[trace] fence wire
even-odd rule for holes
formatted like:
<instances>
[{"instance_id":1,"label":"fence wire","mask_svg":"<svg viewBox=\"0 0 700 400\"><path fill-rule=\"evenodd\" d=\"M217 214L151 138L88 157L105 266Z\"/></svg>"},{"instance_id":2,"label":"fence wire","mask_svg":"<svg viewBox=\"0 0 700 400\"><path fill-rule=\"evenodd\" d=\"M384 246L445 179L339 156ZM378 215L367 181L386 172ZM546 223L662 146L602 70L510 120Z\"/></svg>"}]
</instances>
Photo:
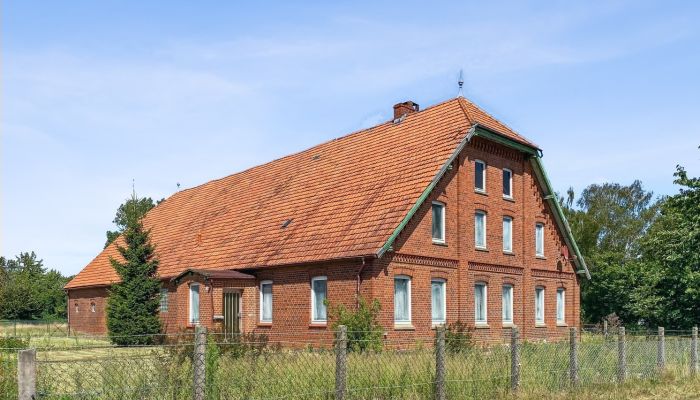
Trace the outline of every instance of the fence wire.
<instances>
[{"instance_id":1,"label":"fence wire","mask_svg":"<svg viewBox=\"0 0 700 400\"><path fill-rule=\"evenodd\" d=\"M613 388L622 380L648 380L669 373L685 377L691 375L691 336L689 331L666 331L661 352L662 337L656 332L634 332L624 336L624 373L621 378L619 335L581 332L573 347L568 335L519 340L514 348L506 336L488 340L474 338L469 335L448 335L443 343L444 357L438 361L435 337L395 337L387 335L369 336L364 332L347 332L347 352L340 358L336 332L321 331L317 334L280 335L258 334L228 335L213 333L205 334L156 335L150 345L116 347L105 337L84 337L76 342L70 337L51 342L42 339L29 342L37 349L36 366L37 398L53 399L335 399L338 394L337 366L342 362L346 373L341 395L345 399L421 399L436 398L439 381L447 399L475 399L508 397L513 387L512 356L518 355L518 390L528 392L562 392L579 387L608 386ZM0 398L17 398L17 348L0 349ZM443 362L444 376L437 378L437 362ZM572 368L576 364L577 384L572 379ZM574 347L576 357L573 365L572 352Z\"/></svg>"}]
</instances>

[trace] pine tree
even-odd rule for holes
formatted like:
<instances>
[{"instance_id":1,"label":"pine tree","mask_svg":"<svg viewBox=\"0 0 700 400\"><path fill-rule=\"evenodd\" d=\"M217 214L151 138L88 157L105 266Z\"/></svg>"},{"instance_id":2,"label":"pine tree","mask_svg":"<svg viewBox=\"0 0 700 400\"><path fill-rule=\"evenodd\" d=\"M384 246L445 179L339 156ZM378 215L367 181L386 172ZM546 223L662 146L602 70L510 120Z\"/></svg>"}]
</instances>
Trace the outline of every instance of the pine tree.
<instances>
[{"instance_id":1,"label":"pine tree","mask_svg":"<svg viewBox=\"0 0 700 400\"><path fill-rule=\"evenodd\" d=\"M150 231L144 229L142 222L137 213L130 213L125 229L122 235L126 246L118 246L118 250L124 261L122 262L110 257L111 264L121 279L121 282L113 285L110 290L107 311L107 325L111 341L118 345L133 345L152 344L155 339L154 335L159 333L161 329L161 324L158 316L159 296L161 285L156 275L158 264L154 246L149 242ZM134 192L132 196L133 204L137 204L138 200Z\"/></svg>"}]
</instances>

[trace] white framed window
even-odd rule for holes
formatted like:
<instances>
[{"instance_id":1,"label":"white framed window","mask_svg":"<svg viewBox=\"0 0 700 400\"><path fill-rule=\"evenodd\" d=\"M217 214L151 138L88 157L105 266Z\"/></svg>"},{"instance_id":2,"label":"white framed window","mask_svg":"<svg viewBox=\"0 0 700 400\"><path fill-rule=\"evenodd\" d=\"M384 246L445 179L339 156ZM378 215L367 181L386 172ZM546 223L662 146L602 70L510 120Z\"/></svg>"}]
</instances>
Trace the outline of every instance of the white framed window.
<instances>
[{"instance_id":1,"label":"white framed window","mask_svg":"<svg viewBox=\"0 0 700 400\"><path fill-rule=\"evenodd\" d=\"M503 323L513 323L513 286L509 284L505 284L502 288L502 319Z\"/></svg>"},{"instance_id":2,"label":"white framed window","mask_svg":"<svg viewBox=\"0 0 700 400\"><path fill-rule=\"evenodd\" d=\"M477 282L474 287L475 309L475 322L478 324L487 324L487 284L482 282Z\"/></svg>"},{"instance_id":3,"label":"white framed window","mask_svg":"<svg viewBox=\"0 0 700 400\"><path fill-rule=\"evenodd\" d=\"M504 216L503 219L503 251L510 253L513 251L512 242L512 221L513 221L512 217Z\"/></svg>"},{"instance_id":4,"label":"white framed window","mask_svg":"<svg viewBox=\"0 0 700 400\"><path fill-rule=\"evenodd\" d=\"M160 293L160 312L167 312L169 307L168 300L168 289L166 288L161 288Z\"/></svg>"},{"instance_id":5,"label":"white framed window","mask_svg":"<svg viewBox=\"0 0 700 400\"><path fill-rule=\"evenodd\" d=\"M272 280L264 280L260 282L260 322L272 322Z\"/></svg>"},{"instance_id":6,"label":"white framed window","mask_svg":"<svg viewBox=\"0 0 700 400\"><path fill-rule=\"evenodd\" d=\"M565 323L565 293L566 293L564 288L557 288L557 302L556 315L558 323Z\"/></svg>"},{"instance_id":7,"label":"white framed window","mask_svg":"<svg viewBox=\"0 0 700 400\"><path fill-rule=\"evenodd\" d=\"M77 301L74 304L75 309L75 313L79 313L79 305Z\"/></svg>"},{"instance_id":8,"label":"white framed window","mask_svg":"<svg viewBox=\"0 0 700 400\"><path fill-rule=\"evenodd\" d=\"M486 192L486 162L479 160L475 160L475 172L474 181L475 191Z\"/></svg>"},{"instance_id":9,"label":"white framed window","mask_svg":"<svg viewBox=\"0 0 700 400\"><path fill-rule=\"evenodd\" d=\"M512 194L512 172L510 169L506 169L504 168L502 172L503 178L503 197L505 198L512 199L513 195Z\"/></svg>"},{"instance_id":10,"label":"white framed window","mask_svg":"<svg viewBox=\"0 0 700 400\"><path fill-rule=\"evenodd\" d=\"M535 287L535 320L536 324L544 324L545 322L544 316L545 296L545 289L542 287Z\"/></svg>"},{"instance_id":11,"label":"white framed window","mask_svg":"<svg viewBox=\"0 0 700 400\"><path fill-rule=\"evenodd\" d=\"M432 318L432 325L446 324L446 281L443 279L431 279L431 296Z\"/></svg>"},{"instance_id":12,"label":"white framed window","mask_svg":"<svg viewBox=\"0 0 700 400\"><path fill-rule=\"evenodd\" d=\"M189 289L189 305L190 303L189 312L189 320L190 324L199 324L200 304L200 283L191 283Z\"/></svg>"},{"instance_id":13,"label":"white framed window","mask_svg":"<svg viewBox=\"0 0 700 400\"><path fill-rule=\"evenodd\" d=\"M432 202L432 238L433 242L438 243L445 243L445 204L438 202Z\"/></svg>"},{"instance_id":14,"label":"white framed window","mask_svg":"<svg viewBox=\"0 0 700 400\"><path fill-rule=\"evenodd\" d=\"M325 323L327 320L327 308L325 302L327 295L327 276L319 276L312 278L311 284L312 290L311 289L312 312L312 322L321 323Z\"/></svg>"},{"instance_id":15,"label":"white framed window","mask_svg":"<svg viewBox=\"0 0 700 400\"><path fill-rule=\"evenodd\" d=\"M94 313L96 312L96 304L93 302L91 302L90 307L91 312Z\"/></svg>"},{"instance_id":16,"label":"white framed window","mask_svg":"<svg viewBox=\"0 0 700 400\"><path fill-rule=\"evenodd\" d=\"M535 250L536 256L540 257L544 257L544 225L541 223L537 223L535 229Z\"/></svg>"},{"instance_id":17,"label":"white framed window","mask_svg":"<svg viewBox=\"0 0 700 400\"><path fill-rule=\"evenodd\" d=\"M404 275L397 275L394 279L394 320L396 324L411 324L411 278Z\"/></svg>"},{"instance_id":18,"label":"white framed window","mask_svg":"<svg viewBox=\"0 0 700 400\"><path fill-rule=\"evenodd\" d=\"M482 249L486 249L486 213L483 211L476 211L475 216L475 247Z\"/></svg>"}]
</instances>

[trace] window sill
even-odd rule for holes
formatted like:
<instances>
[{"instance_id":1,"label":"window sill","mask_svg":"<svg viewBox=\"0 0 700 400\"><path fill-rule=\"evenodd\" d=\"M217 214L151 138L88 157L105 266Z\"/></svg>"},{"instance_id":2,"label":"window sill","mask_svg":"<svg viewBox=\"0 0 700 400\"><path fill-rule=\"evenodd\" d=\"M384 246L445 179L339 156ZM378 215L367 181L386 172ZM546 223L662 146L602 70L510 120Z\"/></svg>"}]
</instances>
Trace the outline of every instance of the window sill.
<instances>
[{"instance_id":1,"label":"window sill","mask_svg":"<svg viewBox=\"0 0 700 400\"><path fill-rule=\"evenodd\" d=\"M558 321L556 325L558 327L568 327L568 324L565 322Z\"/></svg>"},{"instance_id":2,"label":"window sill","mask_svg":"<svg viewBox=\"0 0 700 400\"><path fill-rule=\"evenodd\" d=\"M540 255L536 255L535 258L541 260L546 260L548 259L544 256Z\"/></svg>"},{"instance_id":3,"label":"window sill","mask_svg":"<svg viewBox=\"0 0 700 400\"><path fill-rule=\"evenodd\" d=\"M431 328L433 330L435 330L439 328L446 328L447 325L445 321L441 322L433 322Z\"/></svg>"},{"instance_id":4,"label":"window sill","mask_svg":"<svg viewBox=\"0 0 700 400\"><path fill-rule=\"evenodd\" d=\"M447 247L447 243L443 240L437 240L433 239L432 244L436 245L441 246Z\"/></svg>"},{"instance_id":5,"label":"window sill","mask_svg":"<svg viewBox=\"0 0 700 400\"><path fill-rule=\"evenodd\" d=\"M511 328L515 327L515 324L511 322L503 322L502 325L503 328Z\"/></svg>"},{"instance_id":6,"label":"window sill","mask_svg":"<svg viewBox=\"0 0 700 400\"><path fill-rule=\"evenodd\" d=\"M515 203L514 197L510 196L503 195L503 199L507 201Z\"/></svg>"},{"instance_id":7,"label":"window sill","mask_svg":"<svg viewBox=\"0 0 700 400\"><path fill-rule=\"evenodd\" d=\"M401 331L414 331L415 329L415 327L410 323L395 323L394 326L394 330Z\"/></svg>"},{"instance_id":8,"label":"window sill","mask_svg":"<svg viewBox=\"0 0 700 400\"><path fill-rule=\"evenodd\" d=\"M489 252L488 248L484 247L477 247L479 246L475 247L475 250L478 251L485 252Z\"/></svg>"},{"instance_id":9,"label":"window sill","mask_svg":"<svg viewBox=\"0 0 700 400\"><path fill-rule=\"evenodd\" d=\"M312 322L309 324L309 328L318 329L323 329L327 328L327 322L317 321L319 322Z\"/></svg>"},{"instance_id":10,"label":"window sill","mask_svg":"<svg viewBox=\"0 0 700 400\"><path fill-rule=\"evenodd\" d=\"M548 326L544 323L536 323L535 326L535 328L545 328Z\"/></svg>"},{"instance_id":11,"label":"window sill","mask_svg":"<svg viewBox=\"0 0 700 400\"><path fill-rule=\"evenodd\" d=\"M485 190L475 189L474 188L474 192L477 194L484 195L484 196L488 196L488 194Z\"/></svg>"},{"instance_id":12,"label":"window sill","mask_svg":"<svg viewBox=\"0 0 700 400\"><path fill-rule=\"evenodd\" d=\"M503 251L503 254L509 256L515 256L515 253L511 251Z\"/></svg>"},{"instance_id":13,"label":"window sill","mask_svg":"<svg viewBox=\"0 0 700 400\"><path fill-rule=\"evenodd\" d=\"M272 327L272 322L258 322L257 325L257 327Z\"/></svg>"},{"instance_id":14,"label":"window sill","mask_svg":"<svg viewBox=\"0 0 700 400\"><path fill-rule=\"evenodd\" d=\"M475 329L488 329L491 327L487 324L489 323L475 323Z\"/></svg>"}]
</instances>

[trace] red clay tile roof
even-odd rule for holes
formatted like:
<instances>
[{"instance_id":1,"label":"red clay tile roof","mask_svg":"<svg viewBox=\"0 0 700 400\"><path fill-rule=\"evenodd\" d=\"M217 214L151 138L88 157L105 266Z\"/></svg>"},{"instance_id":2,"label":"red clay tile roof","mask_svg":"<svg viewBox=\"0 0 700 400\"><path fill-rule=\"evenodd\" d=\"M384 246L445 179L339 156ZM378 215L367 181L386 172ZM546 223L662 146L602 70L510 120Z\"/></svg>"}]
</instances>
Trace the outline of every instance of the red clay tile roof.
<instances>
[{"instance_id":1,"label":"red clay tile roof","mask_svg":"<svg viewBox=\"0 0 700 400\"><path fill-rule=\"evenodd\" d=\"M456 98L409 115L400 123L387 122L319 145L304 151L174 194L149 212L144 219L144 225L151 230L151 239L160 260L159 275L163 278L171 278L190 268L229 270L301 263L343 258L375 255L463 139L472 125L476 123L524 144L536 146L463 98ZM115 283L119 279L109 262L109 257L118 257L115 242L103 251L66 285L67 289Z\"/></svg>"}]
</instances>

